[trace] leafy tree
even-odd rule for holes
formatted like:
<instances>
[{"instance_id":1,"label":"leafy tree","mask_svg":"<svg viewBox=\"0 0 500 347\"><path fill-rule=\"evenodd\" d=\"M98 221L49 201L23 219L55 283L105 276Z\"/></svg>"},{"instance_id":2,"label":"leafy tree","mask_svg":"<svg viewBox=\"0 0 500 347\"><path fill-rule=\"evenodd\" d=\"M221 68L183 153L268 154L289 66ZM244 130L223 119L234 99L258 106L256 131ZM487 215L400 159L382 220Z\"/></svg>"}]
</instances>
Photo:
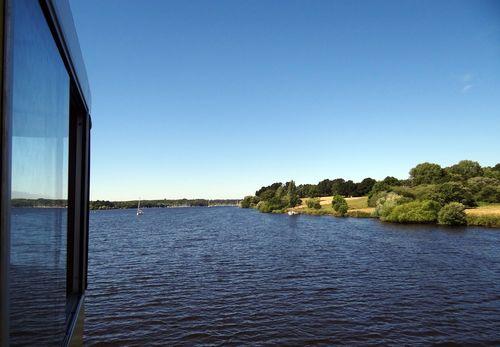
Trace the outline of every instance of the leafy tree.
<instances>
[{"instance_id":1,"label":"leafy tree","mask_svg":"<svg viewBox=\"0 0 500 347\"><path fill-rule=\"evenodd\" d=\"M423 201L415 201L396 206L389 214L385 219L385 220L389 222L406 223L431 223L437 221L438 213L441 208L441 206L438 202L430 200L425 200Z\"/></svg>"},{"instance_id":2,"label":"leafy tree","mask_svg":"<svg viewBox=\"0 0 500 347\"><path fill-rule=\"evenodd\" d=\"M466 206L476 206L474 199L469 189L462 184L457 182L446 182L438 187L438 200L442 205L447 204L451 202L458 202L463 204Z\"/></svg>"},{"instance_id":3,"label":"leafy tree","mask_svg":"<svg viewBox=\"0 0 500 347\"><path fill-rule=\"evenodd\" d=\"M445 172L440 165L426 162L419 164L410 170L410 178L413 185L427 184L442 183L445 177Z\"/></svg>"},{"instance_id":4,"label":"leafy tree","mask_svg":"<svg viewBox=\"0 0 500 347\"><path fill-rule=\"evenodd\" d=\"M286 187L287 191L286 195L287 203L287 207L294 207L300 204L301 201L298 194L297 189L297 188L294 181L293 180L289 182L287 182Z\"/></svg>"},{"instance_id":5,"label":"leafy tree","mask_svg":"<svg viewBox=\"0 0 500 347\"><path fill-rule=\"evenodd\" d=\"M247 196L241 201L240 206L243 208L248 208L252 207L253 200L253 196Z\"/></svg>"},{"instance_id":6,"label":"leafy tree","mask_svg":"<svg viewBox=\"0 0 500 347\"><path fill-rule=\"evenodd\" d=\"M319 196L319 192L317 186L318 185L308 184L302 184L304 185L299 185L298 190L299 197L303 198L308 197L317 197Z\"/></svg>"},{"instance_id":7,"label":"leafy tree","mask_svg":"<svg viewBox=\"0 0 500 347\"><path fill-rule=\"evenodd\" d=\"M332 205L333 209L338 215L343 216L347 213L348 209L348 205L345 199L345 198L340 195L334 195L332 199Z\"/></svg>"},{"instance_id":8,"label":"leafy tree","mask_svg":"<svg viewBox=\"0 0 500 347\"><path fill-rule=\"evenodd\" d=\"M266 196L270 196L268 195L274 196L275 191L281 186L282 186L282 183L278 182L276 183L271 184L273 185L262 187L257 191L256 191L255 195L259 197L262 197L262 194L266 194Z\"/></svg>"},{"instance_id":9,"label":"leafy tree","mask_svg":"<svg viewBox=\"0 0 500 347\"><path fill-rule=\"evenodd\" d=\"M461 180L466 180L470 178L479 176L483 176L484 173L482 168L479 163L474 161L468 160L463 160L458 163L450 167L446 168L446 171L453 177L457 177Z\"/></svg>"},{"instance_id":10,"label":"leafy tree","mask_svg":"<svg viewBox=\"0 0 500 347\"><path fill-rule=\"evenodd\" d=\"M368 201L367 203L369 207L376 207L377 203L377 202L380 198L385 197L386 194L390 192L386 191L381 191L373 192L373 189L368 196Z\"/></svg>"},{"instance_id":11,"label":"leafy tree","mask_svg":"<svg viewBox=\"0 0 500 347\"><path fill-rule=\"evenodd\" d=\"M344 193L346 194L342 194L340 195L348 196L352 196L356 194L356 184L351 180L349 180L345 182L344 187L345 191Z\"/></svg>"},{"instance_id":12,"label":"leafy tree","mask_svg":"<svg viewBox=\"0 0 500 347\"><path fill-rule=\"evenodd\" d=\"M499 186L500 184L500 180L494 179L496 178L486 177L474 177L467 180L467 186L470 190L472 194L476 194L484 188L490 186Z\"/></svg>"},{"instance_id":13,"label":"leafy tree","mask_svg":"<svg viewBox=\"0 0 500 347\"><path fill-rule=\"evenodd\" d=\"M392 189L393 192L398 194L406 198L408 198L412 200L414 200L416 197L414 190L411 187L402 185L403 186L393 186Z\"/></svg>"},{"instance_id":14,"label":"leafy tree","mask_svg":"<svg viewBox=\"0 0 500 347\"><path fill-rule=\"evenodd\" d=\"M500 186L484 186L475 196L476 200L478 201L492 203L500 203Z\"/></svg>"},{"instance_id":15,"label":"leafy tree","mask_svg":"<svg viewBox=\"0 0 500 347\"><path fill-rule=\"evenodd\" d=\"M400 202L404 200L404 197L400 195L393 192L384 192L383 196L382 196L377 200L375 210L373 214L377 217L381 217L382 220L389 215L392 211ZM405 202L409 202L406 199Z\"/></svg>"},{"instance_id":16,"label":"leafy tree","mask_svg":"<svg viewBox=\"0 0 500 347\"><path fill-rule=\"evenodd\" d=\"M401 184L400 180L392 176L388 176L384 178L383 182L389 186L399 186Z\"/></svg>"},{"instance_id":17,"label":"leafy tree","mask_svg":"<svg viewBox=\"0 0 500 347\"><path fill-rule=\"evenodd\" d=\"M382 181L379 181L374 184L369 194L368 195L368 205L371 207L375 207L376 203L377 200L381 197L380 193L384 192L388 192L392 190L391 186L390 186L386 183Z\"/></svg>"},{"instance_id":18,"label":"leafy tree","mask_svg":"<svg viewBox=\"0 0 500 347\"><path fill-rule=\"evenodd\" d=\"M331 181L331 193L334 195L346 195L345 183L346 183L344 179L340 178L338 178Z\"/></svg>"},{"instance_id":19,"label":"leafy tree","mask_svg":"<svg viewBox=\"0 0 500 347\"><path fill-rule=\"evenodd\" d=\"M317 187L319 196L328 196L332 194L332 181L328 179L327 179L320 181L317 185Z\"/></svg>"},{"instance_id":20,"label":"leafy tree","mask_svg":"<svg viewBox=\"0 0 500 347\"><path fill-rule=\"evenodd\" d=\"M267 201L260 201L257 205L257 209L261 212L265 213L269 213L273 211L271 204Z\"/></svg>"},{"instance_id":21,"label":"leafy tree","mask_svg":"<svg viewBox=\"0 0 500 347\"><path fill-rule=\"evenodd\" d=\"M443 205L453 202L460 202L467 206L475 206L476 204L473 196L470 190L461 183L459 182L445 182L447 183L432 185L421 185L413 188L416 196L417 200L434 200Z\"/></svg>"},{"instance_id":22,"label":"leafy tree","mask_svg":"<svg viewBox=\"0 0 500 347\"><path fill-rule=\"evenodd\" d=\"M438 214L438 223L445 225L466 225L467 221L466 220L465 207L463 204L456 202L451 202L443 207Z\"/></svg>"},{"instance_id":23,"label":"leafy tree","mask_svg":"<svg viewBox=\"0 0 500 347\"><path fill-rule=\"evenodd\" d=\"M371 178L365 178L360 182L356 184L356 196L364 196L368 194L371 190L376 182L377 181Z\"/></svg>"},{"instance_id":24,"label":"leafy tree","mask_svg":"<svg viewBox=\"0 0 500 347\"><path fill-rule=\"evenodd\" d=\"M264 201L269 200L273 198L276 192L276 190L271 188L269 188L265 190L259 193L261 194L257 195L260 199L260 200Z\"/></svg>"},{"instance_id":25,"label":"leafy tree","mask_svg":"<svg viewBox=\"0 0 500 347\"><path fill-rule=\"evenodd\" d=\"M308 208L317 209L321 209L320 199L318 198L311 198L306 201L306 204Z\"/></svg>"},{"instance_id":26,"label":"leafy tree","mask_svg":"<svg viewBox=\"0 0 500 347\"><path fill-rule=\"evenodd\" d=\"M280 200L284 198L286 193L285 187L282 185L280 185L276 190L273 197L277 199L278 200Z\"/></svg>"},{"instance_id":27,"label":"leafy tree","mask_svg":"<svg viewBox=\"0 0 500 347\"><path fill-rule=\"evenodd\" d=\"M499 180L500 180L500 170L496 169L499 164L498 164L494 167L489 167L483 168L484 176L485 177L493 178Z\"/></svg>"}]
</instances>

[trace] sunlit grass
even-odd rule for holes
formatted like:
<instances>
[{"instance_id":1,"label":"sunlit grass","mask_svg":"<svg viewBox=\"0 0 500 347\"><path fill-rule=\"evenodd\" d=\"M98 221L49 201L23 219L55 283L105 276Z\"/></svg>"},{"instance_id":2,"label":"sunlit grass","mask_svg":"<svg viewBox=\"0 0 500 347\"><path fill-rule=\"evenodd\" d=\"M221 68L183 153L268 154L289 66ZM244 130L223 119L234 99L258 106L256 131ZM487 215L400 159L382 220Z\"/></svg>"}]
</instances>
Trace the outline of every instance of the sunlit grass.
<instances>
[{"instance_id":1,"label":"sunlit grass","mask_svg":"<svg viewBox=\"0 0 500 347\"><path fill-rule=\"evenodd\" d=\"M500 204L489 204L487 205L483 205L476 208L466 210L467 218L467 224L470 225L482 226L491 227L500 227Z\"/></svg>"},{"instance_id":2,"label":"sunlit grass","mask_svg":"<svg viewBox=\"0 0 500 347\"><path fill-rule=\"evenodd\" d=\"M314 215L334 215L335 213L332 206L332 196L328 196L326 197L320 197L320 201L321 209L314 209L306 207L307 198L302 199L301 203L302 204L292 209L293 210L302 213ZM349 210L347 214L354 217L370 217L374 209L369 207L367 203L368 199L365 195L365 197L359 197L345 198L348 204Z\"/></svg>"},{"instance_id":3,"label":"sunlit grass","mask_svg":"<svg viewBox=\"0 0 500 347\"><path fill-rule=\"evenodd\" d=\"M469 209L465 210L468 215L499 215L500 217L500 204L489 204L487 205L483 205L476 208Z\"/></svg>"}]
</instances>

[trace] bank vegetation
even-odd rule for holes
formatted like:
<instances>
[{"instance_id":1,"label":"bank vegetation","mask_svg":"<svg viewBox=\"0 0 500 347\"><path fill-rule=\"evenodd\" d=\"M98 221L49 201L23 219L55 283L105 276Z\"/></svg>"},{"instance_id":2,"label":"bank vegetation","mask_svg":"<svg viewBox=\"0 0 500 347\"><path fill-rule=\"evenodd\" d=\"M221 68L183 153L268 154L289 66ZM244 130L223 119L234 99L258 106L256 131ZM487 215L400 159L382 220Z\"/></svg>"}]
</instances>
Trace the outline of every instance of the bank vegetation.
<instances>
[{"instance_id":1,"label":"bank vegetation","mask_svg":"<svg viewBox=\"0 0 500 347\"><path fill-rule=\"evenodd\" d=\"M464 160L454 165L444 168L434 163L421 163L411 169L407 179L399 179L389 176L381 180L366 178L358 183L340 178L323 180L315 184L306 184L296 185L294 181L283 183L278 182L261 188L252 196L245 197L239 206L246 208L255 208L264 213L282 213L290 211L307 214L378 218L384 222L401 223L426 223L446 225L477 225L491 227L500 227L500 164L490 167L483 167L475 161Z\"/></svg>"}]
</instances>

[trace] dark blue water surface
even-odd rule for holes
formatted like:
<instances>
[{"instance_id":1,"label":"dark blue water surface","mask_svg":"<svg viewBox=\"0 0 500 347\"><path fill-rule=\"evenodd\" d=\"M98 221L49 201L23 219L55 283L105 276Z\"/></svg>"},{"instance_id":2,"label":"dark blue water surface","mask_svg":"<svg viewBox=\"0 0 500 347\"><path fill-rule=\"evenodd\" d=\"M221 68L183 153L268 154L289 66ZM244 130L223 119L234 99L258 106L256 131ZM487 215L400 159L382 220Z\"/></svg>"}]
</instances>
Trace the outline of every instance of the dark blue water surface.
<instances>
[{"instance_id":1,"label":"dark blue water surface","mask_svg":"<svg viewBox=\"0 0 500 347\"><path fill-rule=\"evenodd\" d=\"M89 271L84 340L86 344L109 343L120 345L272 345L365 345L372 344L395 345L424 345L440 343L478 344L491 345L500 344L500 230L479 228L448 228L432 226L411 226L384 224L376 220L366 219L261 214L253 210L224 207L207 208L147 209L139 218L133 210L91 212Z\"/></svg>"}]
</instances>

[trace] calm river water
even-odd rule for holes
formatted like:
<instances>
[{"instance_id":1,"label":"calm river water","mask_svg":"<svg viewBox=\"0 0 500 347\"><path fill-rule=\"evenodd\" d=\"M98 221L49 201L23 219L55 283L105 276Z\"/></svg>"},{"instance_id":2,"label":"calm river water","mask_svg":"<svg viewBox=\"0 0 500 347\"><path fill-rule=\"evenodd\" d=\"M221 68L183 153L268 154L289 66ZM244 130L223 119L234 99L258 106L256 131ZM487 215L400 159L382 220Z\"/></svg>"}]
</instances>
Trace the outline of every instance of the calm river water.
<instances>
[{"instance_id":1,"label":"calm river water","mask_svg":"<svg viewBox=\"0 0 500 347\"><path fill-rule=\"evenodd\" d=\"M448 228L432 226L411 226L384 224L375 220L365 219L260 214L253 210L225 207L207 208L147 209L143 216L137 217L134 210L97 211L91 213L91 232L84 340L87 345L102 343L121 345L321 345L343 344L350 345L422 345L446 343L500 345L500 230L477 228Z\"/></svg>"}]
</instances>

